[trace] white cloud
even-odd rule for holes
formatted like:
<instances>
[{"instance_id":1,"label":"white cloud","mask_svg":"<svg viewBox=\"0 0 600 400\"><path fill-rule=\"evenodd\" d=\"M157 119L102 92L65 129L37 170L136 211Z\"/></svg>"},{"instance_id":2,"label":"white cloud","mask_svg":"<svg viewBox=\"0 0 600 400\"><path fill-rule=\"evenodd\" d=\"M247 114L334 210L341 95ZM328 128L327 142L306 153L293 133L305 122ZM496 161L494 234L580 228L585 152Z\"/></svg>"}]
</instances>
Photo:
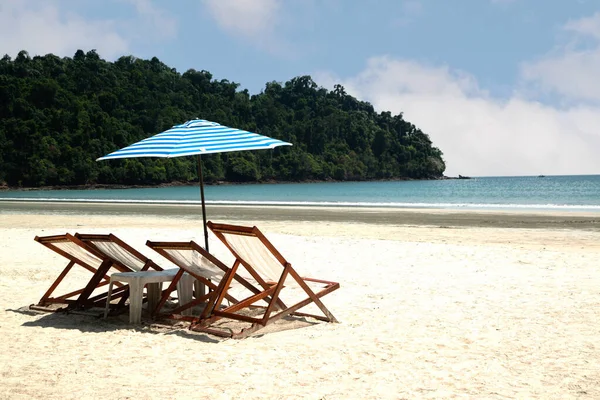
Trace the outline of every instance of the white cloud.
<instances>
[{"instance_id":1,"label":"white cloud","mask_svg":"<svg viewBox=\"0 0 600 400\"><path fill-rule=\"evenodd\" d=\"M212 16L223 29L231 34L254 39L259 38L272 33L275 26L279 20L279 13L281 4L279 0L204 0L204 3Z\"/></svg>"},{"instance_id":2,"label":"white cloud","mask_svg":"<svg viewBox=\"0 0 600 400\"><path fill-rule=\"evenodd\" d=\"M479 176L502 175L573 174L600 173L600 158L597 154L600 146L600 108L582 105L564 109L554 107L525 99L516 94L507 100L496 99L490 96L480 87L475 79L464 72L454 71L446 67L433 67L414 62L386 57L371 58L364 71L352 78L339 80L326 75L316 76L317 83L329 85L340 82L350 94L371 102L379 110L389 110L395 113L403 112L405 118L430 135L433 143L443 151L447 166L446 175L470 175Z\"/></svg>"},{"instance_id":3,"label":"white cloud","mask_svg":"<svg viewBox=\"0 0 600 400\"><path fill-rule=\"evenodd\" d=\"M150 36L158 38L171 38L176 36L177 32L177 21L166 11L158 7L150 0L126 0L126 2L132 4L136 10L138 22L130 31L133 36L133 32L137 32L142 36L146 37Z\"/></svg>"},{"instance_id":4,"label":"white cloud","mask_svg":"<svg viewBox=\"0 0 600 400\"><path fill-rule=\"evenodd\" d=\"M414 22L423 12L423 4L421 0L404 0L401 4L401 15L395 20L394 24L398 26L407 26Z\"/></svg>"},{"instance_id":5,"label":"white cloud","mask_svg":"<svg viewBox=\"0 0 600 400\"><path fill-rule=\"evenodd\" d=\"M524 64L522 70L524 79L547 91L557 93L566 97L569 101L582 102L600 102L600 81L597 76L600 69L600 11L592 16L567 22L563 29L573 35L567 45L560 47L548 55L537 61ZM593 45L584 46L583 39L591 41Z\"/></svg>"},{"instance_id":6,"label":"white cloud","mask_svg":"<svg viewBox=\"0 0 600 400\"><path fill-rule=\"evenodd\" d=\"M87 49L95 48L103 57L112 57L126 52L130 49L127 40L116 32L114 20L89 21L73 13L63 13L54 2L34 2L22 0L4 0L0 5L0 36L3 40L0 44L0 53L14 56L21 50L26 50L31 54L41 54L52 53L63 56L72 56L78 48Z\"/></svg>"},{"instance_id":7,"label":"white cloud","mask_svg":"<svg viewBox=\"0 0 600 400\"><path fill-rule=\"evenodd\" d=\"M19 0L3 0L0 4L0 53L15 56L20 50L27 50L31 55L52 53L61 56L72 56L77 49L96 49L101 56L108 59L113 59L121 55L131 53L132 44L140 38L147 42L149 37L156 38L173 37L176 33L176 22L167 13L155 7L150 0L126 0L135 10L134 17L127 19L89 19L68 10L64 7L65 3L49 0L45 1Z\"/></svg>"},{"instance_id":8,"label":"white cloud","mask_svg":"<svg viewBox=\"0 0 600 400\"><path fill-rule=\"evenodd\" d=\"M585 35L594 37L600 41L600 12L594 13L594 15L576 20L570 20L565 24L564 29L570 31L577 33L581 35Z\"/></svg>"},{"instance_id":9,"label":"white cloud","mask_svg":"<svg viewBox=\"0 0 600 400\"><path fill-rule=\"evenodd\" d=\"M284 13L282 0L203 0L205 8L221 29L231 35L246 41L251 45L267 52L290 58L298 57L296 53L286 41L279 28L285 23L292 23ZM303 6L307 9L311 8L312 1L304 0Z\"/></svg>"},{"instance_id":10,"label":"white cloud","mask_svg":"<svg viewBox=\"0 0 600 400\"><path fill-rule=\"evenodd\" d=\"M529 95L522 96L517 90L507 99L493 98L474 78L463 72L440 66L430 66L411 61L384 57L371 58L362 73L348 79L338 80L323 75L320 83L342 83L349 93L371 102L379 110L389 110L395 113L403 112L406 119L421 128L444 153L447 164L447 175L484 175L588 174L600 173L600 128L600 81L597 76L600 69L600 12L589 17L568 21L562 28L570 36L566 45L560 46L541 59L523 64L520 76L526 85L520 88ZM557 105L544 104L537 97L548 92L558 97Z\"/></svg>"}]
</instances>

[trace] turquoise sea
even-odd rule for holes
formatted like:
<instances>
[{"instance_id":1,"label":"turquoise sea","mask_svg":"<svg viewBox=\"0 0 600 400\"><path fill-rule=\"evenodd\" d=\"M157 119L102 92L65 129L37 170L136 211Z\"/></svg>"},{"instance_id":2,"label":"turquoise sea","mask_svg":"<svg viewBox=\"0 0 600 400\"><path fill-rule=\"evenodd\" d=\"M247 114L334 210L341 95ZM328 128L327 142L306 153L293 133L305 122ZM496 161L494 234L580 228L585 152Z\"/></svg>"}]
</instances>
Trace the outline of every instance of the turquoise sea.
<instances>
[{"instance_id":1,"label":"turquoise sea","mask_svg":"<svg viewBox=\"0 0 600 400\"><path fill-rule=\"evenodd\" d=\"M509 209L593 211L600 212L600 175L573 176L481 177L463 180L346 182L217 185L204 187L207 204L341 206L471 209ZM0 191L0 200L47 201L172 203L199 203L199 186L179 186L177 187L81 190L18 190Z\"/></svg>"}]
</instances>

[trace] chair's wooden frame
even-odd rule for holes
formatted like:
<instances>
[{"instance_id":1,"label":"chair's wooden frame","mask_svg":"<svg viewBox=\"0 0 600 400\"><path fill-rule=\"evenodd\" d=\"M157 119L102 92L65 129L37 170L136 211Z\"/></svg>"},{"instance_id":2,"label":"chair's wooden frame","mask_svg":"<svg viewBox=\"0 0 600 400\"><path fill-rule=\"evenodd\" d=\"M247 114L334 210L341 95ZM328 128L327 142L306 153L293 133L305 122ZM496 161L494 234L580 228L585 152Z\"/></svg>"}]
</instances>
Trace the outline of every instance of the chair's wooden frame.
<instances>
[{"instance_id":1,"label":"chair's wooden frame","mask_svg":"<svg viewBox=\"0 0 600 400\"><path fill-rule=\"evenodd\" d=\"M338 322L331 312L325 307L320 298L339 288L340 283L317 279L301 277L292 266L267 239L258 228L208 222L208 226L215 235L220 239L236 258L235 262L224 276L215 292L215 297L212 303L212 307L207 307L199 318L192 322L190 329L227 337L242 338L288 315L314 318L318 320L329 322ZM250 261L244 259L234 250L225 237L224 233L257 237L281 265L282 271L280 278L277 282L267 282L257 271ZM236 275L236 271L242 264L263 289L259 292L221 310L222 302L232 281ZM307 298L291 306L286 306L278 297L289 274L307 294ZM227 332L211 328L211 325L223 318L250 323L251 326L238 332ZM245 308L256 307L255 303L261 300L268 302L262 318L257 318L235 313ZM312 302L323 312L324 316L302 313L297 311ZM307 282L318 283L324 285L323 289L315 293L308 285ZM272 313L278 308L277 314Z\"/></svg>"},{"instance_id":2,"label":"chair's wooden frame","mask_svg":"<svg viewBox=\"0 0 600 400\"><path fill-rule=\"evenodd\" d=\"M133 272L133 269L105 254L90 243L89 239L104 239L113 241L145 263L143 270L150 268L157 270L163 270L157 265L130 246L112 234L106 235L86 235L78 234L74 235L67 234L41 237L37 236L33 239L70 261L44 294L37 304L29 306L32 309L51 312L60 311L73 312L80 311L94 307L104 307L108 293L101 293L92 297L92 293L98 288L108 285L110 281L109 269L114 268L120 272ZM76 264L91 272L92 276L83 288L68 293L53 297L53 293ZM101 261L100 265L96 268L74 255L67 252L56 246L57 242L68 242L74 243ZM113 298L121 298L119 305L124 305L128 295L128 285L117 283L117 289L113 291ZM56 308L51 306L56 304L67 306Z\"/></svg>"},{"instance_id":3,"label":"chair's wooden frame","mask_svg":"<svg viewBox=\"0 0 600 400\"><path fill-rule=\"evenodd\" d=\"M136 270L129 266L124 264L119 260L113 257L112 255L105 252L94 244L94 242L108 242L116 244L131 255L139 260L143 265L139 271L146 271L150 269L161 271L164 269L152 260L113 234L86 234L76 233L74 236L80 243L92 249L99 254L105 259L109 260L120 272L135 272ZM126 302L129 296L129 285L123 285L115 281L114 284L123 286L123 288L119 287L111 292L111 299L120 298L119 303L108 306L112 309L116 309L123 310ZM108 295L108 291L99 298L99 303L101 303L101 307L105 307ZM150 314L153 315L153 310Z\"/></svg>"},{"instance_id":4,"label":"chair's wooden frame","mask_svg":"<svg viewBox=\"0 0 600 400\"><path fill-rule=\"evenodd\" d=\"M197 274L195 271L182 264L167 251L170 250L181 250L198 252L201 256L207 259L215 266L223 271L224 275L228 273L230 268L195 242L157 242L147 240L146 245L154 250L180 268L169 286L163 293L162 297L153 313L156 318L165 318L189 321L190 322L194 321L198 318L193 316L182 315L181 312L206 302L204 310L212 311L214 307L214 301L216 301L218 285L205 277ZM201 295L197 295L195 299L185 304L181 304L176 309L172 310L167 314L160 314L160 311L171 294L175 289L184 272L189 274L209 289L208 293ZM254 293L260 293L260 290L244 279L236 275L233 278L247 289ZM237 299L226 293L224 297L234 304L238 303Z\"/></svg>"}]
</instances>

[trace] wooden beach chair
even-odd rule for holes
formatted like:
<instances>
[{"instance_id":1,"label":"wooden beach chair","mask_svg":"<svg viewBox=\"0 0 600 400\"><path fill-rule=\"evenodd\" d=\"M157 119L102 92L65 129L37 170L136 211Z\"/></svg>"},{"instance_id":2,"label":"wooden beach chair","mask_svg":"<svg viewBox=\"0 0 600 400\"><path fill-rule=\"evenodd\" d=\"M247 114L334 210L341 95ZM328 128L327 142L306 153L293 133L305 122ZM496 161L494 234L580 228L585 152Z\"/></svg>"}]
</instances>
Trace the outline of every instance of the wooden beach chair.
<instances>
[{"instance_id":1,"label":"wooden beach chair","mask_svg":"<svg viewBox=\"0 0 600 400\"><path fill-rule=\"evenodd\" d=\"M105 259L110 261L120 272L136 273L138 279L123 279L131 285L120 285L118 274L111 277L110 281L119 288L113 290L111 285L108 292L102 298L106 310L105 316L110 309L122 309L127 299L131 293L129 289L134 289L141 299L130 299L132 308L135 302L139 306L129 310L133 320L139 321L141 311L141 302L150 300L149 309L151 316L157 309L154 305L161 296L160 282L169 281L176 275L176 269L165 270L149 258L113 234L85 234L75 233L75 239L92 249L95 253L99 254ZM141 292L144 285L148 285L148 295L142 300ZM121 298L117 304L111 304L112 299ZM142 273L150 270L156 271L152 273ZM135 287L134 282L143 283ZM156 289L151 292L151 288Z\"/></svg>"},{"instance_id":2,"label":"wooden beach chair","mask_svg":"<svg viewBox=\"0 0 600 400\"><path fill-rule=\"evenodd\" d=\"M74 235L68 234L42 237L36 236L34 240L69 260L67 265L45 293L37 304L29 307L33 309L45 311L64 311L75 312L94 307L104 307L107 296L106 292L94 294L100 288L109 284L111 274L115 272L126 272L143 271L151 268L159 271L163 269L113 235ZM56 289L65 279L75 265L77 265L90 272L92 275L83 287L58 296L53 296ZM117 288L114 292L114 297L121 297L119 304L124 305L128 292L128 286L117 283ZM66 306L56 308L56 304Z\"/></svg>"},{"instance_id":3,"label":"wooden beach chair","mask_svg":"<svg viewBox=\"0 0 600 400\"><path fill-rule=\"evenodd\" d=\"M256 227L246 227L208 222L208 226L233 254L235 258L235 262L222 278L216 290L210 307L206 307L201 316L192 322L190 329L233 338L242 338L286 316L296 316L309 317L328 322L338 321L319 299L340 287L339 283L316 279L301 277L292 266ZM260 286L260 292L256 292L232 305L222 308L222 304L227 295L232 281L236 275L248 275ZM242 322L250 325L236 331L215 329L215 323L223 319ZM310 304L316 305L323 315L303 313L297 311ZM285 305L289 298L293 300L292 305Z\"/></svg>"},{"instance_id":4,"label":"wooden beach chair","mask_svg":"<svg viewBox=\"0 0 600 400\"><path fill-rule=\"evenodd\" d=\"M169 287L165 290L155 311L156 316L189 321L195 321L198 316L191 316L190 310L195 306L202 305L204 310L212 311L216 297L218 285L230 268L195 242L161 242L147 241L145 244L180 268L179 272L175 276ZM191 275L198 282L208 288L208 292L197 290L195 299L178 307L167 314L158 314L182 277L184 273ZM234 279L243 287L253 293L260 293L260 290L238 275L234 275ZM226 293L225 298L233 304L239 302L231 294Z\"/></svg>"}]
</instances>

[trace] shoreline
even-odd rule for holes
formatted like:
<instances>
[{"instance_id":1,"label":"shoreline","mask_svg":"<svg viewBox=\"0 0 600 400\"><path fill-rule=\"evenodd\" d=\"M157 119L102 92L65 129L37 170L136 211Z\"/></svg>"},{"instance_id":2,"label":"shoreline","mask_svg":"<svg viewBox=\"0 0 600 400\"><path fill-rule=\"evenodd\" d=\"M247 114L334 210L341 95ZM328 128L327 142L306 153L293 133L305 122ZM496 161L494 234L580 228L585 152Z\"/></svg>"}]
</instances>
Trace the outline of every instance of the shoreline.
<instances>
[{"instance_id":1,"label":"shoreline","mask_svg":"<svg viewBox=\"0 0 600 400\"><path fill-rule=\"evenodd\" d=\"M600 231L600 213L569 211L550 211L516 210L505 211L491 210L468 210L421 208L395 208L307 206L268 206L207 204L207 220L259 221L280 222L288 221L301 222L312 222L359 223L379 225L498 228L545 229L571 229L591 231ZM38 201L34 202L0 201L0 213L23 214L107 215L152 216L201 220L201 206L197 204L175 204L64 202Z\"/></svg>"},{"instance_id":2,"label":"shoreline","mask_svg":"<svg viewBox=\"0 0 600 400\"><path fill-rule=\"evenodd\" d=\"M389 182L412 181L466 180L484 178L492 178L503 177L522 178L529 177L533 178L548 177L575 176L597 176L600 174L579 174L557 175L523 175L501 176L486 176L470 175L468 176L460 174L456 176L448 176L444 175L424 178L399 177L387 178L378 178L358 180L339 180L331 178L325 179L311 179L299 181L283 181L273 180L251 181L240 182L234 181L205 181L203 186L220 186L253 185L292 184L331 183L360 182ZM41 186L37 187L23 186L11 186L0 183L0 192L16 191L16 192L39 191L58 191L81 190L101 190L155 188L187 186L199 186L198 180L189 182L177 181L154 184L110 184L57 185Z\"/></svg>"},{"instance_id":3,"label":"shoreline","mask_svg":"<svg viewBox=\"0 0 600 400\"><path fill-rule=\"evenodd\" d=\"M0 191L52 191L85 190L102 190L125 189L157 188L187 186L198 186L200 182L196 181L185 182L175 181L165 183L142 185L112 184L95 184L73 185L55 185L35 187L22 187L16 186L0 185ZM251 185L259 185L263 184L267 185L276 184L299 184L322 183L362 182L385 182L408 181L419 181L442 180L474 179L474 178L460 175L456 177L443 175L439 177L419 178L404 177L355 180L319 179L312 179L300 181L279 181L275 180L253 181L240 182L232 181L207 181L203 182L204 186Z\"/></svg>"}]
</instances>

